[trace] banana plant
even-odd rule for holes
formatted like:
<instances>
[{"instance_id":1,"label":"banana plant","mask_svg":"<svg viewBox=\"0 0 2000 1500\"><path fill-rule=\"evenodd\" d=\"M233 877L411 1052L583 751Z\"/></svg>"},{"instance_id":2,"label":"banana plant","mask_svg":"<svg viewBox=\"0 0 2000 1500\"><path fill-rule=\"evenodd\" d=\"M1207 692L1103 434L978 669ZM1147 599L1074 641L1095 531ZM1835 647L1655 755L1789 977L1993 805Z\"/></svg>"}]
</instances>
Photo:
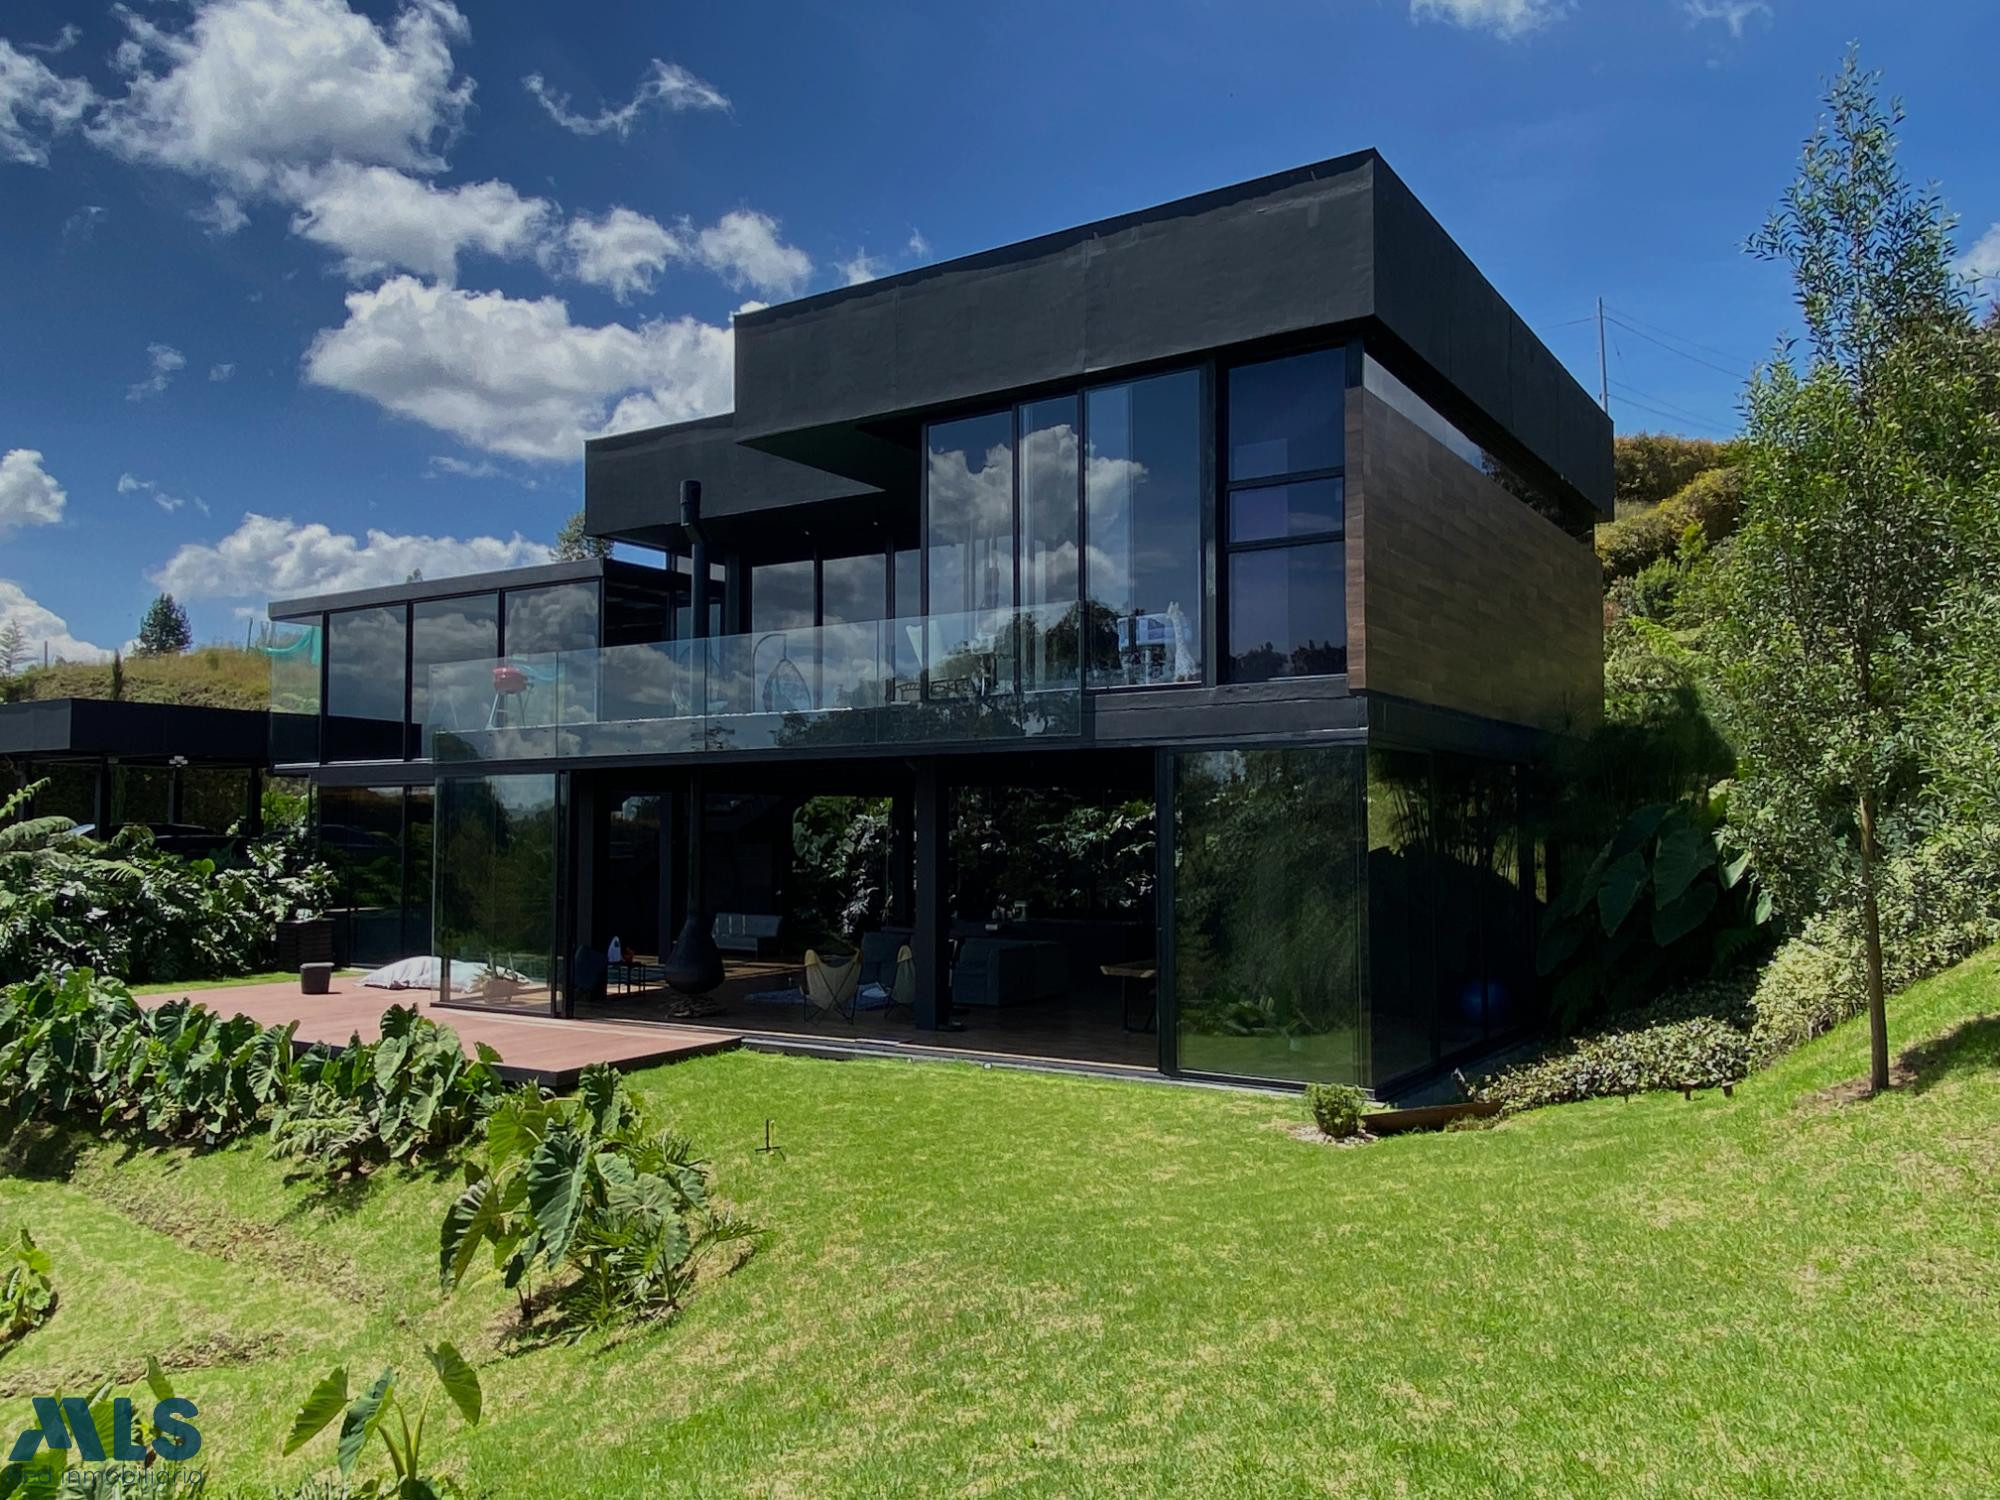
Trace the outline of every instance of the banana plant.
<instances>
[{"instance_id":1,"label":"banana plant","mask_svg":"<svg viewBox=\"0 0 2000 1500\"><path fill-rule=\"evenodd\" d=\"M441 1392L468 1426L479 1425L483 1397L477 1373L449 1341L424 1350L434 1379L411 1415L404 1402L409 1390L399 1384L394 1366L386 1368L363 1391L351 1395L345 1366L334 1369L315 1386L296 1414L281 1447L283 1455L292 1455L339 1418L336 1461L349 1500L431 1500L460 1491L456 1482L428 1471L424 1445L433 1398ZM390 1463L390 1475L373 1477L355 1488L352 1475L363 1456L378 1439Z\"/></svg>"}]
</instances>

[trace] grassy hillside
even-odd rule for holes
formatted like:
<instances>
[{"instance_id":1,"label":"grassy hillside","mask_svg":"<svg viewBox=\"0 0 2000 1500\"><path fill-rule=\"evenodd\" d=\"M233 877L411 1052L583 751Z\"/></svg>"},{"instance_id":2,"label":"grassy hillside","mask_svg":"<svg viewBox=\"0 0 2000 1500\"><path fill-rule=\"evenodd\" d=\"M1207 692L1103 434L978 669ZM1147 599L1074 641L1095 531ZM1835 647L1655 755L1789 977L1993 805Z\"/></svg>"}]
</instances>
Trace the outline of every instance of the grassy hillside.
<instances>
[{"instance_id":1,"label":"grassy hillside","mask_svg":"<svg viewBox=\"0 0 2000 1500\"><path fill-rule=\"evenodd\" d=\"M264 654L235 646L204 646L179 656L131 657L122 661L123 698L128 701L255 709L264 709L268 702L269 662ZM69 698L108 699L113 696L110 664L61 664L27 669L0 687L7 702Z\"/></svg>"},{"instance_id":2,"label":"grassy hillside","mask_svg":"<svg viewBox=\"0 0 2000 1500\"><path fill-rule=\"evenodd\" d=\"M503 1496L1193 1495L1988 1496L2000 1463L2000 1303L1991 1290L2000 1194L2000 949L1901 996L1890 1012L1899 1048L1948 1033L1919 1060L1916 1082L1877 1102L1841 1105L1825 1092L1863 1070L1863 1037L1842 1027L1725 1098L1664 1096L1553 1108L1486 1130L1338 1148L1295 1139L1296 1105L1262 1096L940 1066L725 1055L640 1076L716 1159L725 1193L774 1235L748 1267L704 1292L677 1325L583 1347L509 1347L510 1294L489 1282L441 1299L434 1274L437 1218L455 1183L395 1173L350 1196L317 1197L252 1145L209 1156L86 1150L65 1177L0 1179L0 1232L24 1221L52 1254L63 1300L53 1322L0 1361L5 1401L107 1368L135 1378L156 1349L201 1406L207 1458L224 1484L294 1478L309 1465L276 1457L289 1414L320 1372L343 1360L359 1379L448 1335L482 1367L488 1421L443 1449L473 1489ZM785 1155L756 1155L766 1115Z\"/></svg>"}]
</instances>

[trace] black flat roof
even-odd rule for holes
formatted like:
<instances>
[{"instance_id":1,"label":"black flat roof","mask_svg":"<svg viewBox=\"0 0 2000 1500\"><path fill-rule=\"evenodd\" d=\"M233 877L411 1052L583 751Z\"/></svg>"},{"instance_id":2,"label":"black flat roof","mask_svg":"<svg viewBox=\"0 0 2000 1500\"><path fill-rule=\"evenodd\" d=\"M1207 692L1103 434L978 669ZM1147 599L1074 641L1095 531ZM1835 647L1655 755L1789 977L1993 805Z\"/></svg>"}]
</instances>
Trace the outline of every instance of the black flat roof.
<instances>
[{"instance_id":1,"label":"black flat roof","mask_svg":"<svg viewBox=\"0 0 2000 1500\"><path fill-rule=\"evenodd\" d=\"M593 558L576 561L554 562L445 578L425 579L372 588L296 597L270 602L266 613L273 620L331 610L447 598L502 589L517 589L599 578L607 574L624 572L644 577L657 570L611 560Z\"/></svg>"},{"instance_id":2,"label":"black flat roof","mask_svg":"<svg viewBox=\"0 0 2000 1500\"><path fill-rule=\"evenodd\" d=\"M131 760L163 760L180 755L190 762L264 766L269 762L269 721L265 711L201 706L86 699L55 699L0 705L0 756L57 758L105 756Z\"/></svg>"}]
</instances>

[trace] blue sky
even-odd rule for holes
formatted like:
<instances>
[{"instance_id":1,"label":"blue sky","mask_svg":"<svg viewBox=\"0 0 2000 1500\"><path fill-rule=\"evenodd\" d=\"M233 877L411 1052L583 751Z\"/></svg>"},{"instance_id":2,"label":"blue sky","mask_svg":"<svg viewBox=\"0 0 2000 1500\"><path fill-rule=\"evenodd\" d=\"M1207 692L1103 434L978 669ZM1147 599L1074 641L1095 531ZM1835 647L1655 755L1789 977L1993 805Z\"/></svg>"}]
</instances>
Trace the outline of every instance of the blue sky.
<instances>
[{"instance_id":1,"label":"blue sky","mask_svg":"<svg viewBox=\"0 0 2000 1500\"><path fill-rule=\"evenodd\" d=\"M9 0L0 28L0 613L70 656L123 644L160 586L184 598L201 639L237 639L268 596L530 561L580 499L581 437L728 407L731 310L1018 239L1365 146L1378 147L1507 297L1594 392L1596 297L1612 309L1612 413L1621 427L1727 432L1741 375L1795 319L1781 275L1737 250L1789 178L1820 87L1851 38L1909 104L1905 163L1947 191L1968 263L2000 269L2000 162L1992 148L2000 8L1987 0L1362 0L1019 4L462 5L436 0L218 0L109 6Z\"/></svg>"}]
</instances>

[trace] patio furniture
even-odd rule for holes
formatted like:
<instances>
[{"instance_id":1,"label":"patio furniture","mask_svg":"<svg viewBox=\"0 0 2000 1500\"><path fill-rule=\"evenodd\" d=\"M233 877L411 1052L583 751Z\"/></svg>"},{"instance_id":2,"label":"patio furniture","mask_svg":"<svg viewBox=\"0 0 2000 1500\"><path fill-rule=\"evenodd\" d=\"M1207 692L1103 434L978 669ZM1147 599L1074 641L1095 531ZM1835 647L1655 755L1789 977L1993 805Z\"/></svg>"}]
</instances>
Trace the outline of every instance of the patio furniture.
<instances>
[{"instance_id":1,"label":"patio furniture","mask_svg":"<svg viewBox=\"0 0 2000 1500\"><path fill-rule=\"evenodd\" d=\"M891 1019L899 1009L914 1024L915 976L915 963L912 949L906 945L899 949L896 959L893 979L887 987L889 996L888 1002L883 1011L884 1019Z\"/></svg>"},{"instance_id":2,"label":"patio furniture","mask_svg":"<svg viewBox=\"0 0 2000 1500\"><path fill-rule=\"evenodd\" d=\"M758 958L770 958L777 955L782 919L776 914L720 913L714 918L711 934L716 947L725 952L748 954Z\"/></svg>"},{"instance_id":3,"label":"patio furniture","mask_svg":"<svg viewBox=\"0 0 2000 1500\"><path fill-rule=\"evenodd\" d=\"M855 1017L855 1001L860 971L860 959L858 954L843 964L828 964L814 950L807 950L804 961L803 988L804 1021L807 1025L828 1016L839 1016L852 1023Z\"/></svg>"},{"instance_id":4,"label":"patio furniture","mask_svg":"<svg viewBox=\"0 0 2000 1500\"><path fill-rule=\"evenodd\" d=\"M962 942L951 974L952 1000L958 1005L999 1007L1024 1004L1060 996L1067 987L1067 965L1063 949L1055 943L992 937L969 937Z\"/></svg>"},{"instance_id":5,"label":"patio furniture","mask_svg":"<svg viewBox=\"0 0 2000 1500\"><path fill-rule=\"evenodd\" d=\"M1132 962L1101 965L1101 972L1104 976L1118 979L1121 983L1123 1028L1128 1031L1151 1032L1156 1026L1157 1007L1150 1003L1157 976L1156 960L1146 959Z\"/></svg>"},{"instance_id":6,"label":"patio furniture","mask_svg":"<svg viewBox=\"0 0 2000 1500\"><path fill-rule=\"evenodd\" d=\"M877 985L886 990L892 988L899 956L913 943L914 934L909 928L887 927L877 931L865 933L861 936L859 951L861 964L860 981L862 985Z\"/></svg>"},{"instance_id":7,"label":"patio furniture","mask_svg":"<svg viewBox=\"0 0 2000 1500\"><path fill-rule=\"evenodd\" d=\"M305 995L326 995L330 993L330 982L334 966L331 962L308 962L300 966L301 993Z\"/></svg>"}]
</instances>

